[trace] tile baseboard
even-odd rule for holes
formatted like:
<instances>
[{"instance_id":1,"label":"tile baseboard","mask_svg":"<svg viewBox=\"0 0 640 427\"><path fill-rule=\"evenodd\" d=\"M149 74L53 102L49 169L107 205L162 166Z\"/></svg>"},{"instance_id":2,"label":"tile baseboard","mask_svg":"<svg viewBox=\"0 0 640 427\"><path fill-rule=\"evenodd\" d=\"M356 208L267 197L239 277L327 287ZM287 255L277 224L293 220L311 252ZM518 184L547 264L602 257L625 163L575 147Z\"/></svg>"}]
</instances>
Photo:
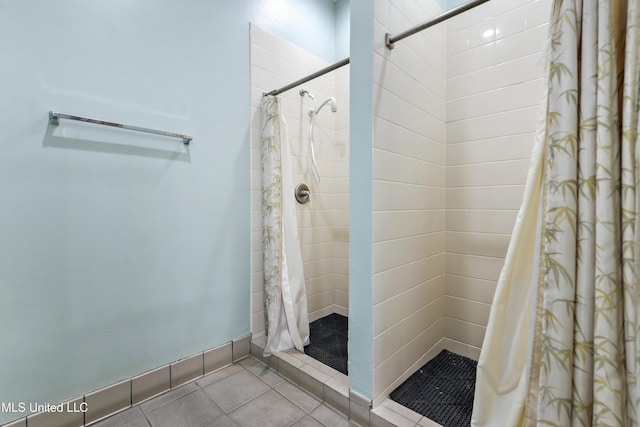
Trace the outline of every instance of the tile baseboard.
<instances>
[{"instance_id":1,"label":"tile baseboard","mask_svg":"<svg viewBox=\"0 0 640 427\"><path fill-rule=\"evenodd\" d=\"M131 380L132 400L132 405L135 405L165 392L171 389L171 372L170 365L165 365L132 378Z\"/></svg>"},{"instance_id":2,"label":"tile baseboard","mask_svg":"<svg viewBox=\"0 0 640 427\"><path fill-rule=\"evenodd\" d=\"M88 426L131 407L192 381L199 379L204 375L250 356L251 336L250 334L234 340L176 361L107 386L66 402L71 402L75 408L80 408L85 410L73 413L47 412L38 412L1 425L0 427L25 427L29 424L51 427L69 427Z\"/></svg>"}]
</instances>

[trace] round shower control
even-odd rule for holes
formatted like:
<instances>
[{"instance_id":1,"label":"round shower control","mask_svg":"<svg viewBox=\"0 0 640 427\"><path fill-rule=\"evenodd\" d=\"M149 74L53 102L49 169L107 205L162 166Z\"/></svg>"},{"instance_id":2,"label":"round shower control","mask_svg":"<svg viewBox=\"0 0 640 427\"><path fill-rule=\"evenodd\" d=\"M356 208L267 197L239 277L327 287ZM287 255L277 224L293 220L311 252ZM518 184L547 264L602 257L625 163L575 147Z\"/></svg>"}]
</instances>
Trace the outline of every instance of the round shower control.
<instances>
[{"instance_id":1,"label":"round shower control","mask_svg":"<svg viewBox=\"0 0 640 427\"><path fill-rule=\"evenodd\" d=\"M296 187L295 192L295 197L298 203L303 204L309 203L310 201L310 192L309 188L306 184L302 183Z\"/></svg>"}]
</instances>

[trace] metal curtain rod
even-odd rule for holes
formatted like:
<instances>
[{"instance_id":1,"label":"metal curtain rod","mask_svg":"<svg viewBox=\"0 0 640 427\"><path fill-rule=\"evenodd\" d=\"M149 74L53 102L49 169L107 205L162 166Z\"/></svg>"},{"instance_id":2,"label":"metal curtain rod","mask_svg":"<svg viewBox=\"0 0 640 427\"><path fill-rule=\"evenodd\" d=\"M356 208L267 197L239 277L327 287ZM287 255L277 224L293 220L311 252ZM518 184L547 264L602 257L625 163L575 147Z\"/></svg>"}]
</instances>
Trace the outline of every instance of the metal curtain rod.
<instances>
[{"instance_id":1,"label":"metal curtain rod","mask_svg":"<svg viewBox=\"0 0 640 427\"><path fill-rule=\"evenodd\" d=\"M327 73L346 65L350 63L350 59L349 57L326 67L314 73L300 79L290 84L278 89L263 94L263 96L273 95L274 96L314 79Z\"/></svg>"},{"instance_id":2,"label":"metal curtain rod","mask_svg":"<svg viewBox=\"0 0 640 427\"><path fill-rule=\"evenodd\" d=\"M393 37L390 33L385 33L385 45L390 49L394 49L394 43L419 32L475 7L490 0L472 0L466 3L448 11L424 23L414 27ZM263 96L273 95L277 95L332 71L350 63L350 58L346 58L338 62L309 75L281 88L263 94Z\"/></svg>"},{"instance_id":3,"label":"metal curtain rod","mask_svg":"<svg viewBox=\"0 0 640 427\"><path fill-rule=\"evenodd\" d=\"M49 122L54 125L58 125L59 123L58 119L66 119L79 121L89 123L102 125L136 131L178 138L182 139L184 144L187 145L191 142L193 138L187 135L163 131L118 123L99 120L50 111L49 114Z\"/></svg>"},{"instance_id":4,"label":"metal curtain rod","mask_svg":"<svg viewBox=\"0 0 640 427\"><path fill-rule=\"evenodd\" d=\"M490 0L472 0L455 8L443 13L440 15L424 23L409 29L393 37L390 33L385 33L385 43L388 49L394 49L394 43L428 28L464 12Z\"/></svg>"}]
</instances>

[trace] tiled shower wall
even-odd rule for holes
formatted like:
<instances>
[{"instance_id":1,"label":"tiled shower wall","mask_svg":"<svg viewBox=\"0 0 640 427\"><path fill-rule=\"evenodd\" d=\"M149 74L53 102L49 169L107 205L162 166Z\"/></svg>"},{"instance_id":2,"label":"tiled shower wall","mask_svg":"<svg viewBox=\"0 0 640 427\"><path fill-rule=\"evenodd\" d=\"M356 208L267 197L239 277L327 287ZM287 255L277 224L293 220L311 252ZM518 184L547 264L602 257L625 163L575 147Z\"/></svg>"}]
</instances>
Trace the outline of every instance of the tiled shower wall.
<instances>
[{"instance_id":1,"label":"tiled shower wall","mask_svg":"<svg viewBox=\"0 0 640 427\"><path fill-rule=\"evenodd\" d=\"M385 32L398 33L441 12L435 1L408 0L403 2L381 0L374 3L373 107L374 113L373 175L373 294L374 370L374 399L377 403L418 368L440 351L445 324L444 237L445 180L445 27L437 26L398 43L392 52L383 45Z\"/></svg>"},{"instance_id":2,"label":"tiled shower wall","mask_svg":"<svg viewBox=\"0 0 640 427\"><path fill-rule=\"evenodd\" d=\"M311 203L304 205L297 204L298 228L303 259L310 321L334 312L348 315L348 157L349 153L348 134L349 113L348 66L280 95L291 145L294 185L305 182L311 189ZM328 65L327 63L285 40L251 25L251 99L252 111L251 138L252 290L252 334L261 335L265 329L262 258L261 166L260 147L261 124L260 105L262 94L287 84ZM310 171L308 137L310 100L299 95L300 87L308 90L315 96L317 105L333 95L338 103L338 113L332 113L328 107L323 108L316 119L314 133L315 149L321 180L318 184ZM293 188L284 195L293 198Z\"/></svg>"},{"instance_id":3,"label":"tiled shower wall","mask_svg":"<svg viewBox=\"0 0 640 427\"><path fill-rule=\"evenodd\" d=\"M476 359L479 355L488 319L490 306L520 204L534 140L537 113L542 92L543 68L541 54L545 42L551 6L551 0L492 0L446 22L447 35L446 42L447 97L446 110L447 131L446 158L446 287L445 348Z\"/></svg>"},{"instance_id":4,"label":"tiled shower wall","mask_svg":"<svg viewBox=\"0 0 640 427\"><path fill-rule=\"evenodd\" d=\"M378 401L443 348L477 359L491 302L521 198L532 146L542 83L541 53L546 35L551 0L494 0L397 44L392 52L383 47L384 32L397 33L439 13L434 2L378 0L375 4L373 199L374 396ZM348 296L348 69L343 69L304 85L321 101L330 95L338 98L339 113L334 115L324 109L319 119L318 150L322 180L319 187L308 172L307 156L308 104L303 107L297 89L283 94L297 180L309 183L315 197L311 206L299 206L298 212L311 319L334 311L346 313ZM252 179L253 316L251 329L256 335L264 330L262 279L259 138L260 121L258 107L262 93L321 68L327 64L282 40L252 26Z\"/></svg>"}]
</instances>

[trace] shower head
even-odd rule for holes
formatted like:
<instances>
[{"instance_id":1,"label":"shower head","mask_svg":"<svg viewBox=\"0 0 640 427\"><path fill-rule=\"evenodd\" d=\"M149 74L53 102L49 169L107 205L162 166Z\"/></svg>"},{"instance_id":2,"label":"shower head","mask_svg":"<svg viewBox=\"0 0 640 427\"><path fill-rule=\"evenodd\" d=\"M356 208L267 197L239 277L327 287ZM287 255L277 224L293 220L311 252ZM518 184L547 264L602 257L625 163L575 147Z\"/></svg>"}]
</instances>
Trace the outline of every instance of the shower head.
<instances>
[{"instance_id":1,"label":"shower head","mask_svg":"<svg viewBox=\"0 0 640 427\"><path fill-rule=\"evenodd\" d=\"M334 97L330 97L321 104L313 113L314 114L318 114L321 109L326 105L329 104L332 112L334 113L337 112L337 105L336 101Z\"/></svg>"},{"instance_id":2,"label":"shower head","mask_svg":"<svg viewBox=\"0 0 640 427\"><path fill-rule=\"evenodd\" d=\"M331 110L333 113L337 112L337 104L335 98L331 97L332 98L329 98Z\"/></svg>"}]
</instances>

